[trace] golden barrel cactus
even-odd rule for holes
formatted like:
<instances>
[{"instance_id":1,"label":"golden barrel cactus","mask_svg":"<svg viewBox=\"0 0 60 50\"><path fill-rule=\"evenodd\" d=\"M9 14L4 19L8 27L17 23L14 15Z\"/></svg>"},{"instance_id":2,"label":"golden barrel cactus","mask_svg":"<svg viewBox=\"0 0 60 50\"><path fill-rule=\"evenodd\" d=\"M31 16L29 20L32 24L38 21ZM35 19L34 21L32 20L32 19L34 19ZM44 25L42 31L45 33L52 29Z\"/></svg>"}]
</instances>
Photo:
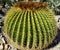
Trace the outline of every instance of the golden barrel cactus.
<instances>
[{"instance_id":1,"label":"golden barrel cactus","mask_svg":"<svg viewBox=\"0 0 60 50\"><path fill-rule=\"evenodd\" d=\"M6 37L13 46L19 49L24 50L42 50L42 49L47 47L48 45L52 43L52 42L55 38L57 33L57 29L56 22L54 18L54 13L50 10L45 2L17 2L7 13L5 18L4 25L5 31L5 35Z\"/></svg>"}]
</instances>

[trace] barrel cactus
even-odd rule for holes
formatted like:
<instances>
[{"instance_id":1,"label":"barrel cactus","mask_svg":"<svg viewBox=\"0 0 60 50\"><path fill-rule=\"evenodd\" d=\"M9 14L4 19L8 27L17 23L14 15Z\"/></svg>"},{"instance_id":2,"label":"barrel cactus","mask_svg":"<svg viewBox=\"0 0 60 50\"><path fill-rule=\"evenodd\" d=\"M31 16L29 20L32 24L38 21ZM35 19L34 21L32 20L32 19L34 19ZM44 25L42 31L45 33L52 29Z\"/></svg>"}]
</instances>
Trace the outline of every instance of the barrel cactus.
<instances>
[{"instance_id":1,"label":"barrel cactus","mask_svg":"<svg viewBox=\"0 0 60 50\"><path fill-rule=\"evenodd\" d=\"M50 10L45 2L16 2L18 3L14 4L14 6L7 12L4 23L5 33L6 38L7 38L12 45L17 48L23 50L42 50L42 49L47 47L48 45L52 43L52 42L55 38L57 34L57 29L56 22L54 18L54 13Z\"/></svg>"}]
</instances>

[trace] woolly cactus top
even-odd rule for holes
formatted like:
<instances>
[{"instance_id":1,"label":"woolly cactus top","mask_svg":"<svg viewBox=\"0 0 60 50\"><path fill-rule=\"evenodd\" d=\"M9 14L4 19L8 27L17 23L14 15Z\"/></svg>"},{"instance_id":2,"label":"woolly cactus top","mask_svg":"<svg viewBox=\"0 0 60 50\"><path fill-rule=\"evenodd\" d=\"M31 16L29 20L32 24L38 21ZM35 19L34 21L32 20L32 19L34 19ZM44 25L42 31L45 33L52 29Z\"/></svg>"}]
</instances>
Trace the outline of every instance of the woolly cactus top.
<instances>
[{"instance_id":1,"label":"woolly cactus top","mask_svg":"<svg viewBox=\"0 0 60 50\"><path fill-rule=\"evenodd\" d=\"M40 50L47 47L51 42L52 44L52 42L56 36L57 32L56 21L55 21L53 12L47 7L46 3L31 2L19 2L17 3L10 9L6 15L5 21L4 21L5 35L6 37L13 46L19 49L24 50Z\"/></svg>"},{"instance_id":2,"label":"woolly cactus top","mask_svg":"<svg viewBox=\"0 0 60 50\"><path fill-rule=\"evenodd\" d=\"M47 7L47 4L44 2L17 2L14 6L14 7L19 8L23 10L27 9L32 10L37 10L43 7L45 7L43 8Z\"/></svg>"}]
</instances>

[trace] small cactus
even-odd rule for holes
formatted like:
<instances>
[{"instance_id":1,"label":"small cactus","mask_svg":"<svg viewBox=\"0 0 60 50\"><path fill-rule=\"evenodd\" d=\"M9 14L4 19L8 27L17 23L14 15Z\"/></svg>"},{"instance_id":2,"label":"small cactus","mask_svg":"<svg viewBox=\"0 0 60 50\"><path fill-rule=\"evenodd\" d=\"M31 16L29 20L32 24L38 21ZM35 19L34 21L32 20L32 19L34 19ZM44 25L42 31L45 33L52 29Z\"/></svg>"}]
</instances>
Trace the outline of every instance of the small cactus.
<instances>
[{"instance_id":1,"label":"small cactus","mask_svg":"<svg viewBox=\"0 0 60 50\"><path fill-rule=\"evenodd\" d=\"M42 49L47 47L48 45L52 43L52 42L55 38L57 34L57 29L56 22L54 18L54 13L50 10L45 2L40 3L42 2L17 2L8 12L6 15L4 23L5 32L6 34L5 35L7 39L9 39L11 44L15 47L22 50L42 50Z\"/></svg>"}]
</instances>

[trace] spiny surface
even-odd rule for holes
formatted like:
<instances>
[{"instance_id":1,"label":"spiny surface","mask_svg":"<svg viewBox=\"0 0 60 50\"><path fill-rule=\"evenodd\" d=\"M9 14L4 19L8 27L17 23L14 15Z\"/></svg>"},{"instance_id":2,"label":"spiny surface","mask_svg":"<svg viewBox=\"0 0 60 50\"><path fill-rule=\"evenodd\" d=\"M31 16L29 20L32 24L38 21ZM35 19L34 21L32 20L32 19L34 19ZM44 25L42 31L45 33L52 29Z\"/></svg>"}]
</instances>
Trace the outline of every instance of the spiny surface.
<instances>
[{"instance_id":1,"label":"spiny surface","mask_svg":"<svg viewBox=\"0 0 60 50\"><path fill-rule=\"evenodd\" d=\"M7 14L5 19L4 24L6 35L7 38L11 41L12 45L13 45L17 48L21 49L22 50L40 50L47 47L51 42L52 44L52 42L54 39L57 33L56 21L54 19L54 15L51 11L51 10L46 7L44 8L38 9L40 10L34 10L36 11L26 9L22 10L21 10L18 8L14 7L10 9Z\"/></svg>"}]
</instances>

